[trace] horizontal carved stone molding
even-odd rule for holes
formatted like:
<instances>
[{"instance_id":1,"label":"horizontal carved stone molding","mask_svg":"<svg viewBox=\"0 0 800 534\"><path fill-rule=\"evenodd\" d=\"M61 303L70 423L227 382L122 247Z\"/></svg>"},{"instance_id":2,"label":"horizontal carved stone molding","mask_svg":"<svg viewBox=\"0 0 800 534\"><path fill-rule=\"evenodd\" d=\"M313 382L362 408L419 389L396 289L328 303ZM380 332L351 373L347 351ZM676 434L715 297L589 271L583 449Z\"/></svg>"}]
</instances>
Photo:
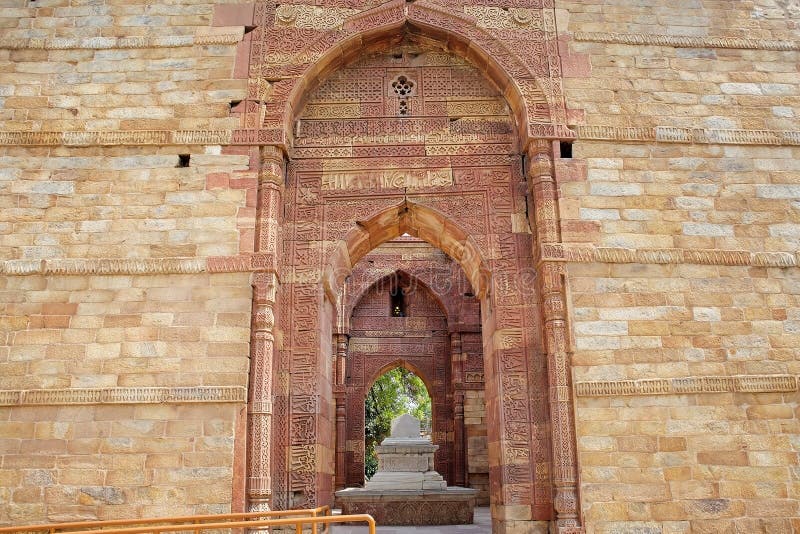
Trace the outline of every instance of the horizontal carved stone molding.
<instances>
[{"instance_id":1,"label":"horizontal carved stone molding","mask_svg":"<svg viewBox=\"0 0 800 534\"><path fill-rule=\"evenodd\" d=\"M597 140L632 141L675 143L754 145L800 145L800 131L786 130L755 130L733 129L728 130L718 129L671 127L664 126L652 127L620 127L597 125L581 125L574 128L577 134L578 139Z\"/></svg>"},{"instance_id":2,"label":"horizontal carved stone molding","mask_svg":"<svg viewBox=\"0 0 800 534\"><path fill-rule=\"evenodd\" d=\"M0 274L17 275L49 274L66 275L114 275L137 274L188 274L205 272L207 268L207 262L205 258L192 259L176 258L165 258L161 259L62 259L40 260L9 260L0 262Z\"/></svg>"},{"instance_id":3,"label":"horizontal carved stone molding","mask_svg":"<svg viewBox=\"0 0 800 534\"><path fill-rule=\"evenodd\" d=\"M541 261L560 261L578 263L631 263L654 264L690 264L789 268L800 266L800 252L755 252L735 250L701 249L636 249L557 244L543 244L541 248Z\"/></svg>"},{"instance_id":4,"label":"horizontal carved stone molding","mask_svg":"<svg viewBox=\"0 0 800 534\"><path fill-rule=\"evenodd\" d=\"M241 386L196 386L194 387L133 387L73 389L11 390L0 390L0 406L38 406L112 404L147 404L170 403L235 403L246 402L247 398L246 388Z\"/></svg>"},{"instance_id":5,"label":"horizontal carved stone molding","mask_svg":"<svg viewBox=\"0 0 800 534\"><path fill-rule=\"evenodd\" d=\"M0 146L85 146L200 145L263 144L284 143L270 130L122 130L118 131L0 131ZM582 125L574 128L578 139L595 140L657 142L667 143L800 146L800 131L786 130L723 130L699 128L659 127L621 127L598 125ZM465 151L464 145L478 142L479 138L453 138L440 140L411 135L402 138L368 139L363 141L375 144L386 142L429 142L429 151L447 153ZM547 138L570 138L575 137L571 132L559 130L557 125L532 125L535 136ZM333 139L323 139L318 142L337 142ZM450 145L436 145L444 141Z\"/></svg>"},{"instance_id":6,"label":"horizontal carved stone molding","mask_svg":"<svg viewBox=\"0 0 800 534\"><path fill-rule=\"evenodd\" d=\"M798 390L797 376L791 375L738 375L736 376L711 376L611 381L588 381L575 383L575 393L577 397L589 397L682 394L711 393L750 393L793 392Z\"/></svg>"},{"instance_id":7,"label":"horizontal carved stone molding","mask_svg":"<svg viewBox=\"0 0 800 534\"><path fill-rule=\"evenodd\" d=\"M122 131L0 131L0 145L27 146L100 146L123 145L226 145L231 143L232 130L124 130Z\"/></svg>"},{"instance_id":8,"label":"horizontal carved stone molding","mask_svg":"<svg viewBox=\"0 0 800 534\"><path fill-rule=\"evenodd\" d=\"M273 263L269 256L261 254L196 258L92 259L0 260L0 275L24 276L29 275L121 275L184 274L269 271ZM734 250L699 249L635 249L562 244L558 243L546 243L541 246L541 261L553 261L573 263L631 263L654 264L690 264L790 268L800 266L800 252L754 252Z\"/></svg>"},{"instance_id":9,"label":"horizontal carved stone molding","mask_svg":"<svg viewBox=\"0 0 800 534\"><path fill-rule=\"evenodd\" d=\"M98 50L111 49L164 48L171 48L207 45L235 44L242 40L242 33L233 33L217 34L151 37L142 36L120 37L59 38L0 38L0 49L36 49L53 50L86 49Z\"/></svg>"},{"instance_id":10,"label":"horizontal carved stone molding","mask_svg":"<svg viewBox=\"0 0 800 534\"><path fill-rule=\"evenodd\" d=\"M159 274L185 274L263 271L269 270L270 258L260 253L252 255L199 258L163 258L119 259L97 258L26 260L10 260L0 261L0 274L21 276L28 275L136 275Z\"/></svg>"},{"instance_id":11,"label":"horizontal carved stone molding","mask_svg":"<svg viewBox=\"0 0 800 534\"><path fill-rule=\"evenodd\" d=\"M576 41L609 43L620 44L666 46L680 48L710 48L790 51L800 50L800 41L755 39L732 37L703 37L674 35L648 34L635 34L588 32L576 32L573 36Z\"/></svg>"}]
</instances>

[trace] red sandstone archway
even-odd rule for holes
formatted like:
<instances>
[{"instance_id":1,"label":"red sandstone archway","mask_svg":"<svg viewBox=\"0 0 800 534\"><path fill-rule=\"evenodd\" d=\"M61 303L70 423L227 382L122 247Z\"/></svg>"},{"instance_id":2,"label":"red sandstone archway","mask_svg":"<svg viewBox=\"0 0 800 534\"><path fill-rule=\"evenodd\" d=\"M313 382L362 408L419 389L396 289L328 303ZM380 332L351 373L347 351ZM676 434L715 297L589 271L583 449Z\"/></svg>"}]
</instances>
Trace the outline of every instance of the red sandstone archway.
<instances>
[{"instance_id":1,"label":"red sandstone archway","mask_svg":"<svg viewBox=\"0 0 800 534\"><path fill-rule=\"evenodd\" d=\"M281 283L276 315L279 346L275 369L273 472L277 507L328 503L333 490L334 417L339 420L338 391L330 380L333 352L347 354L347 343L335 329L343 301L340 290L353 265L369 251L404 232L422 238L460 262L481 304L487 411L490 419L489 453L493 520L510 528L530 528L514 523L550 520L557 509L560 527L578 525L574 445L563 308L563 286L556 263L537 262L531 236L539 245L559 241L556 191L547 142L531 141L532 135L548 138L570 137L558 98L550 98L545 124L535 124L529 99L546 86L548 96L558 95L557 54L522 54L549 67L539 75L471 19L451 15L434 4L423 1L412 4L392 2L347 21L342 28L301 45L286 68L251 61L251 71L274 80L258 119L263 126L253 138L284 148L292 144L286 129L302 111L304 93L356 56L357 46L335 49L339 42L370 45L388 40L376 36L412 34L444 41L444 48L480 65L513 111L512 135L502 128L502 119L466 137L457 129L438 126L451 115L440 107L433 120L420 125L431 138L407 144L402 136L386 137L400 141L376 142L374 136L356 148L348 132L331 142L318 135L293 148L287 174L281 243L267 243L282 248ZM412 176L411 192L380 175L378 191L364 189L374 168ZM414 121L367 113L359 127L371 121L400 129ZM271 159L263 166L271 184L284 184L279 159ZM529 148L528 183L524 183L519 157L520 147ZM347 169L341 186L330 179L330 168ZM419 178L419 169L442 169L440 173ZM528 284L536 268L540 287ZM252 131L242 130L239 143ZM551 437L557 445L551 456ZM317 126L317 134L331 129ZM492 71L497 64L505 74ZM551 431L550 412L556 422Z\"/></svg>"},{"instance_id":2,"label":"red sandstone archway","mask_svg":"<svg viewBox=\"0 0 800 534\"><path fill-rule=\"evenodd\" d=\"M535 314L534 299L521 297L518 275L508 271L505 261L494 260L498 277L494 276L484 255L474 239L468 235L453 218L422 204L407 199L356 222L343 238L330 246L331 253L323 269L323 283L332 308L340 309L342 285L356 263L371 250L388 241L404 234L419 237L445 252L461 265L481 303L487 415L489 420L490 476L494 485L505 489L492 491L493 503L499 505L541 499L534 509L533 519L549 519L551 515L550 487L548 482L533 483L533 468L527 465L535 458L538 465L548 465L550 456L544 384L546 380L544 361L525 362L520 359L525 352L516 345L523 340L525 325L522 316ZM538 390L525 384L529 377L542 386ZM536 432L536 438L525 438L532 429ZM540 468L540 477L548 471ZM526 473L530 473L530 481L526 483Z\"/></svg>"},{"instance_id":3,"label":"red sandstone archway","mask_svg":"<svg viewBox=\"0 0 800 534\"><path fill-rule=\"evenodd\" d=\"M517 124L521 130L519 139L529 139L529 122L550 123L549 109L551 105L535 78L548 75L539 65L528 64L487 30L476 25L473 18L457 14L434 3L422 0L412 4L402 0L395 0L347 19L343 27L345 38L324 35L308 49L330 46L304 73L304 83L292 86L285 109L284 124L293 126L298 110L302 110L304 97L331 72L339 68L354 57L378 49L386 49L387 43L406 34L420 35L438 43L466 58L479 68L498 88L510 104ZM327 45L335 39L335 46ZM519 86L526 88L524 94Z\"/></svg>"},{"instance_id":4,"label":"red sandstone archway","mask_svg":"<svg viewBox=\"0 0 800 534\"><path fill-rule=\"evenodd\" d=\"M391 316L389 293L395 288L385 282L387 277L372 284L359 299L348 319L350 336L344 381L346 414L345 422L347 441L346 451L337 468L346 467L344 482L345 486L361 486L364 482L364 403L367 393L379 376L398 366L409 369L422 379L432 400L433 442L440 447L435 456L436 468L451 484L456 471L463 473L464 465L455 466L453 461L454 443L453 436L454 416L450 342L448 319L439 298L426 287L409 277L401 275L399 284L408 285L415 281L417 290L405 295L404 312L402 317ZM337 479L341 479L341 473L337 473Z\"/></svg>"}]
</instances>

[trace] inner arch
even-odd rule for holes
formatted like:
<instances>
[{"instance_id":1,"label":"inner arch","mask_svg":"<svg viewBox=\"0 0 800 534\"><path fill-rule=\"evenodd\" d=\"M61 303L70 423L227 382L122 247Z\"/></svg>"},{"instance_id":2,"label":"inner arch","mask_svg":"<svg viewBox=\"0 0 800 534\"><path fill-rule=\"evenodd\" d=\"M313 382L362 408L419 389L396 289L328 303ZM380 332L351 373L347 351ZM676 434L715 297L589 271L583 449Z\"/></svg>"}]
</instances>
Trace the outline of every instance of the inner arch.
<instances>
[{"instance_id":1,"label":"inner arch","mask_svg":"<svg viewBox=\"0 0 800 534\"><path fill-rule=\"evenodd\" d=\"M397 205L383 210L366 221L357 221L355 226L341 239L337 242L323 273L323 284L331 302L338 302L342 284L356 263L370 251L382 244L405 233L421 239L440 249L459 263L463 269L477 298L482 298L488 295L491 277L489 269L477 244L454 222L441 213L431 208L405 199Z\"/></svg>"}]
</instances>

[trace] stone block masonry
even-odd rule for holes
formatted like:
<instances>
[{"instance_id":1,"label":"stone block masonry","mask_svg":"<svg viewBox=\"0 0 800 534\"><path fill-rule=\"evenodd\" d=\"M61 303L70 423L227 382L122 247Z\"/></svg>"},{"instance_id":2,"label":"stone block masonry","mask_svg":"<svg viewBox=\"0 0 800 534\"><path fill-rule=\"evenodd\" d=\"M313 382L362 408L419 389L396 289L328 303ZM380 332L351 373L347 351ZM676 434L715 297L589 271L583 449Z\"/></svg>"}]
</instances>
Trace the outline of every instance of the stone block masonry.
<instances>
[{"instance_id":1,"label":"stone block masonry","mask_svg":"<svg viewBox=\"0 0 800 534\"><path fill-rule=\"evenodd\" d=\"M247 274L208 275L4 277L0 313L0 388L7 394L0 401L0 478L3 482L1 522L15 524L117 517L124 518L229 511L235 498L234 462L248 370L250 293Z\"/></svg>"},{"instance_id":2,"label":"stone block masonry","mask_svg":"<svg viewBox=\"0 0 800 534\"><path fill-rule=\"evenodd\" d=\"M21 525L43 520L56 521L90 520L99 517L129 518L224 512L230 509L235 485L232 477L237 417L242 405L213 403L190 405L122 405L118 406L86 405L51 407L0 407L0 440L2 444L0 478L3 482L1 522Z\"/></svg>"},{"instance_id":3,"label":"stone block masonry","mask_svg":"<svg viewBox=\"0 0 800 534\"><path fill-rule=\"evenodd\" d=\"M441 267L453 295L424 307L448 316L447 324L426 314L388 319L405 326L418 368L428 365L446 399L433 437L452 464L441 472L480 490L479 499L491 502L494 533L789 532L800 530L796 477L800 362L800 104L798 11L794 1L675 0L482 2L469 0L267 2L0 0L0 438L0 524L323 505L333 494L343 458L363 463L363 448L344 423L355 402L343 385L402 357L355 350L396 335L394 330L347 324L358 296L383 275L426 263ZM392 254L367 253L406 232L429 243L391 245ZM436 325L438 364L423 333Z\"/></svg>"},{"instance_id":4,"label":"stone block masonry","mask_svg":"<svg viewBox=\"0 0 800 534\"><path fill-rule=\"evenodd\" d=\"M798 256L797 141L800 85L796 75L798 35L791 6L777 1L769 6L735 6L727 2L593 4L561 1L563 32L573 56L588 55L589 69L563 80L569 106L578 108L579 139L573 146L573 159L563 161L560 201L564 250L576 250L567 269L578 436L583 509L588 532L791 532L797 529L798 494L792 480L796 467L798 341L794 318L800 314Z\"/></svg>"}]
</instances>

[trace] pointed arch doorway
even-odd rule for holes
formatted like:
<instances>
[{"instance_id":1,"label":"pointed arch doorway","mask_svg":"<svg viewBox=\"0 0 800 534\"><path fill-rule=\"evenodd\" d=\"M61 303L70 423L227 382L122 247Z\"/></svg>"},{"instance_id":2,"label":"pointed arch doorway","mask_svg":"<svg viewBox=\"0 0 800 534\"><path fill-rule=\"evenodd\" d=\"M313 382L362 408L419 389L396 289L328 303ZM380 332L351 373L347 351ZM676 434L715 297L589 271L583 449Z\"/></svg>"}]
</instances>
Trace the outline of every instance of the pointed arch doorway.
<instances>
[{"instance_id":1,"label":"pointed arch doorway","mask_svg":"<svg viewBox=\"0 0 800 534\"><path fill-rule=\"evenodd\" d=\"M290 333L283 336L287 377L285 417L277 417L281 404L276 398L276 421L288 421L282 455L279 441L272 450L277 453L274 497L295 508L330 503L335 486L337 443L342 444L337 423L341 416L338 385L333 378L333 336L347 334L341 309L346 287L345 281L359 261L373 249L406 233L429 243L460 264L473 295L480 301L480 341L484 371L489 491L497 523L537 525L554 517L547 376L537 292L533 285L532 244L526 217L525 183L520 157L513 155L517 132L504 98L476 67L450 51L423 43L400 40L395 47L361 57L333 74L308 96L296 130L294 159L288 164L286 242L289 282L282 287L279 319ZM400 115L399 96L389 90L399 74L414 82L417 92L407 96L408 115ZM354 106L374 111L364 119L325 119L324 106L339 110ZM454 436L455 406L450 404L445 435ZM439 468L450 476L450 459L441 454ZM337 339L348 356L353 347ZM360 465L352 476L361 477ZM342 127L349 135L337 135Z\"/></svg>"},{"instance_id":2,"label":"pointed arch doorway","mask_svg":"<svg viewBox=\"0 0 800 534\"><path fill-rule=\"evenodd\" d=\"M386 372L397 367L409 370L422 379L432 400L431 440L439 447L435 455L435 467L450 485L465 484L469 467L465 456L466 438L464 419L465 376L460 343L462 331L474 341L480 339L479 306L474 296L466 297L456 291L469 285L462 272L451 260L442 261L445 255L420 240L405 238L382 245L366 256L354 269L345 291L353 296L345 304L349 340L343 378L345 411L346 443L337 445L337 471L344 468L347 472L336 474L337 488L363 485L365 460L363 447L365 431L364 399L375 381ZM378 279L365 289L364 285L386 270L398 260L417 272L418 277L400 269ZM470 378L482 373L482 358L479 345L473 343L470 363L481 366ZM483 457L475 461L489 462L485 455L485 425L475 424L471 434L484 436ZM410 258L399 260L408 249L418 251ZM473 390L482 390L482 384L472 383ZM423 277L435 285L433 289L423 281Z\"/></svg>"},{"instance_id":3,"label":"pointed arch doorway","mask_svg":"<svg viewBox=\"0 0 800 534\"><path fill-rule=\"evenodd\" d=\"M252 418L250 457L262 461L250 473L249 494L257 500L270 495L276 509L329 503L334 489L337 408L336 355L348 353L343 339L341 306L345 279L358 261L373 248L406 232L438 247L461 265L480 304L493 523L497 531L532 531L556 516L560 528L571 529L580 525L561 273L556 262L536 260L533 244L558 243L557 204L549 141L531 139L532 134L556 139L566 128L556 122L552 83L539 84L537 71L486 31L426 0L413 3L391 2L346 22L341 32L330 31L300 56L306 61L270 89L263 130L236 132L241 141L256 133L261 141L274 133L277 145L289 149L285 183L281 153L267 147L262 151L262 169L272 191L259 209L259 238L273 249L279 281L263 307L275 300L275 341L273 405L250 401L255 408L272 409L271 414ZM552 59L530 55L546 69ZM271 421L271 434L260 425L260 421Z\"/></svg>"}]
</instances>

